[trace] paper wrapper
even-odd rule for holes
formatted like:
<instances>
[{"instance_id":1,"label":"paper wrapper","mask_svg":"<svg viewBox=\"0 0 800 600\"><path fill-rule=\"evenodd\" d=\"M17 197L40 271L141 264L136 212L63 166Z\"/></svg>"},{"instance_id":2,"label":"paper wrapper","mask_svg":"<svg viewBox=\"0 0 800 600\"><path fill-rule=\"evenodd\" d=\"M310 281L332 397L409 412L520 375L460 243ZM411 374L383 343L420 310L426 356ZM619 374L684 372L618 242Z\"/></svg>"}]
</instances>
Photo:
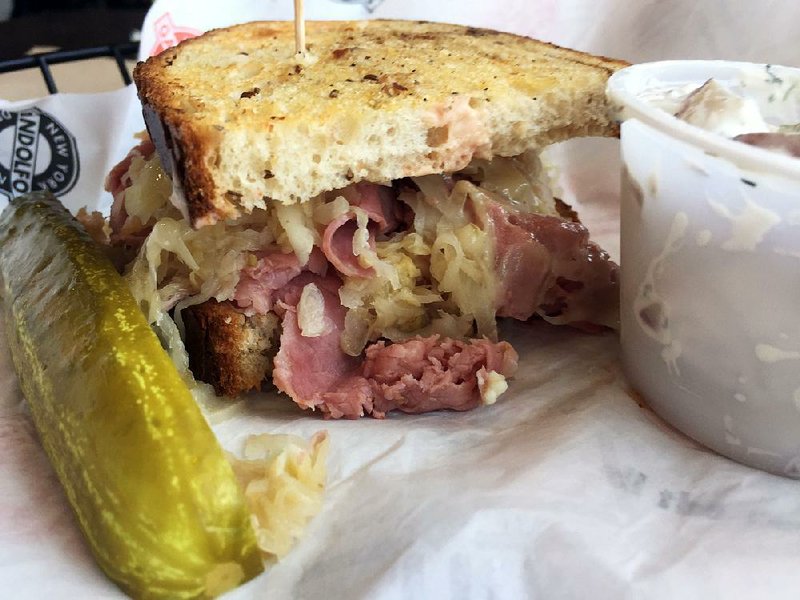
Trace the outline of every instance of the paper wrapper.
<instances>
[{"instance_id":1,"label":"paper wrapper","mask_svg":"<svg viewBox=\"0 0 800 600\"><path fill-rule=\"evenodd\" d=\"M796 598L800 584L796 555L800 540L800 484L743 467L706 451L665 425L628 393L617 362L618 343L615 334L594 336L541 323L505 324L501 332L521 354L520 370L496 405L461 414L392 415L384 421L324 422L285 399L252 399L239 404L214 428L224 446L236 452L250 433L288 432L308 437L323 426L330 431L329 486L324 508L295 549L267 573L225 597L244 598L542 598ZM503 29L630 60L686 57L739 59L792 64L800 62L795 33L800 5L788 0L744 7L712 2L629 3L604 0L510 0L494 2L395 0L354 2L306 0L307 18L401 17L451 21ZM4 596L18 598L115 598L123 595L94 565L55 477L39 445L3 343L0 352L0 587ZM95 96L58 95L41 101L0 105L0 189L49 186L72 210L87 204L107 211L111 197L102 191L103 176L134 142L132 135L143 127L133 89ZM562 166L561 184L566 199L575 202L596 239L616 256L618 247L616 143L607 139L564 144L550 153ZM223 10L217 1L157 0L142 29L142 56L201 30L255 18L291 19L290 0L226 0ZM15 134L39 131L35 148Z\"/></svg>"}]
</instances>

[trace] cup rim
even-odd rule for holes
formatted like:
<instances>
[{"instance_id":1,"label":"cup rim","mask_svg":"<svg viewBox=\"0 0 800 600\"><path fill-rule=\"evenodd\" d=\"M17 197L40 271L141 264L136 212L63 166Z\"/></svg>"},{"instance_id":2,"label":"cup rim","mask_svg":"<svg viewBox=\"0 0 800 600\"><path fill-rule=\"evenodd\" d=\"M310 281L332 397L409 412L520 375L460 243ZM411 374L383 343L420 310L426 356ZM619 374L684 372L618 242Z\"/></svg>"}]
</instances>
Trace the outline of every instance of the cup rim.
<instances>
[{"instance_id":1,"label":"cup rim","mask_svg":"<svg viewBox=\"0 0 800 600\"><path fill-rule=\"evenodd\" d=\"M609 78L606 89L612 113L619 113L621 107L628 113L619 122L631 119L637 119L673 137L691 144L710 154L731 161L743 170L778 175L800 181L800 159L736 141L692 125L659 108L648 103L639 95L657 82L667 85L671 83L684 84L696 80L699 85L710 78L729 79L738 71L773 68L797 78L800 83L800 69L775 65L719 60L667 60L637 64L621 69ZM682 73L680 79L675 78L678 72Z\"/></svg>"}]
</instances>

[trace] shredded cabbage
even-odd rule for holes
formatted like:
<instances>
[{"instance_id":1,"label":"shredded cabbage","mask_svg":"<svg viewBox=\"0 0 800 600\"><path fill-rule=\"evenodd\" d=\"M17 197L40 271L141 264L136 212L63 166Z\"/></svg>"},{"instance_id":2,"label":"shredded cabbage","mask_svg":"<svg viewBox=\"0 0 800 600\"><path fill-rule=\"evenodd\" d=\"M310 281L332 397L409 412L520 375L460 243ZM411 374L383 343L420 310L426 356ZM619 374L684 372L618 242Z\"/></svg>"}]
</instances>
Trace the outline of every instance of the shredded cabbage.
<instances>
[{"instance_id":1,"label":"shredded cabbage","mask_svg":"<svg viewBox=\"0 0 800 600\"><path fill-rule=\"evenodd\" d=\"M298 323L302 335L306 337L317 337L329 333L333 327L325 315L325 301L321 291L314 283L309 283L303 287L297 309L297 315Z\"/></svg>"},{"instance_id":2,"label":"shredded cabbage","mask_svg":"<svg viewBox=\"0 0 800 600\"><path fill-rule=\"evenodd\" d=\"M432 247L431 262L431 274L441 292L450 292L452 300L458 307L461 314L473 317L476 321L478 334L493 339L497 338L495 311L495 295L493 255L493 244L487 233L473 224L468 224L451 231L444 227L437 235Z\"/></svg>"},{"instance_id":3,"label":"shredded cabbage","mask_svg":"<svg viewBox=\"0 0 800 600\"><path fill-rule=\"evenodd\" d=\"M476 181L481 188L500 195L504 198L518 211L552 215L558 215L549 175L538 153L532 150L515 157L495 157L491 161L476 159L462 172Z\"/></svg>"},{"instance_id":4,"label":"shredded cabbage","mask_svg":"<svg viewBox=\"0 0 800 600\"><path fill-rule=\"evenodd\" d=\"M374 267L387 274L381 277L364 278L348 277L339 291L340 301L348 310L341 345L344 351L353 356L359 355L368 341L383 337L395 340L408 337L431 322L426 306L443 302L442 298L426 281L430 247L417 233L409 233L376 243Z\"/></svg>"},{"instance_id":5,"label":"shredded cabbage","mask_svg":"<svg viewBox=\"0 0 800 600\"><path fill-rule=\"evenodd\" d=\"M446 296L449 305L443 308L461 319L476 323L478 335L496 339L495 305L496 289L494 266L493 242L490 235L469 221L470 212L482 222L483 207L487 199L486 192L470 181L458 179L449 192L446 183L443 187L433 184L435 177L444 183L444 176L433 175L414 179L421 191L417 193L405 193L401 198L415 210L415 225L420 227L430 248L430 280L435 291ZM425 193L437 195L433 204Z\"/></svg>"},{"instance_id":6,"label":"shredded cabbage","mask_svg":"<svg viewBox=\"0 0 800 600\"><path fill-rule=\"evenodd\" d=\"M158 318L158 314L175 306L179 310L193 304L198 304L212 298L222 301L232 299L242 270L247 263L249 253L262 249L274 241L268 227L255 228L254 220L233 224L219 223L194 230L183 220L164 217L156 222L126 275L131 291L152 324Z\"/></svg>"},{"instance_id":7,"label":"shredded cabbage","mask_svg":"<svg viewBox=\"0 0 800 600\"><path fill-rule=\"evenodd\" d=\"M125 189L125 210L129 216L138 218L141 224L145 224L158 215L167 204L172 191L172 184L170 179L163 171L158 155L154 153L150 158L145 159L140 156L133 156L127 175L131 178L131 185Z\"/></svg>"},{"instance_id":8,"label":"shredded cabbage","mask_svg":"<svg viewBox=\"0 0 800 600\"><path fill-rule=\"evenodd\" d=\"M546 182L538 155L532 152L513 158L495 158L492 162L476 160L462 173L454 177L431 175L412 178L419 191L405 191L400 198L414 210L414 232L399 235L391 240L377 243L374 251L369 247L365 216L358 215L358 233L354 239L354 251L364 265L375 269L379 276L372 279L349 277L340 291L341 303L349 309L342 338L342 347L348 354L358 355L367 343L381 337L396 341L416 334L427 335L435 333L460 338L474 334L496 340L496 286L494 268L494 246L484 207L488 201L499 197L519 210L556 214L555 203ZM471 223L473 218L485 227Z\"/></svg>"},{"instance_id":9,"label":"shredded cabbage","mask_svg":"<svg viewBox=\"0 0 800 600\"><path fill-rule=\"evenodd\" d=\"M243 459L229 457L235 473L244 488L259 548L270 558L279 559L287 554L296 541L301 538L308 523L321 509L326 481L326 462L328 451L328 435L325 431L316 433L309 443L297 436L278 434L264 434L251 436L246 440Z\"/></svg>"},{"instance_id":10,"label":"shredded cabbage","mask_svg":"<svg viewBox=\"0 0 800 600\"><path fill-rule=\"evenodd\" d=\"M153 324L163 312L175 307L177 327L182 328L180 313L185 307L214 299L221 301L233 299L243 268L258 261L255 253L275 244L285 252L293 252L304 265L319 244L325 225L349 212L355 215L357 229L353 239L353 251L362 266L374 269L376 277L346 277L338 295L348 310L340 345L349 355L360 355L366 344L381 337L393 340L436 333L461 338L477 334L496 340L495 308L496 300L493 242L484 207L487 201L500 198L520 210L556 214L555 204L538 154L531 152L516 157L474 161L466 170L453 176L434 175L412 178L419 191L405 191L400 198L414 210L414 230L375 241L368 228L368 214L347 199L357 191L352 187L323 194L307 202L289 205L274 204L233 221L192 229L169 202L170 188L157 159L133 158L130 173L133 183L126 191L126 210L133 221L152 224L152 230L126 274L132 292ZM323 323L324 301L319 291L306 287L297 314L303 335L313 336L325 334L330 324Z\"/></svg>"},{"instance_id":11,"label":"shredded cabbage","mask_svg":"<svg viewBox=\"0 0 800 600\"><path fill-rule=\"evenodd\" d=\"M315 202L310 202L301 204L279 205L274 208L279 227L273 226L277 233L277 242L286 249L295 253L299 260L301 265L305 265L308 261L311 252L314 246L320 243L320 237L313 225Z\"/></svg>"},{"instance_id":12,"label":"shredded cabbage","mask_svg":"<svg viewBox=\"0 0 800 600\"><path fill-rule=\"evenodd\" d=\"M337 195L332 201L320 203L315 206L313 210L313 218L314 222L322 226L326 225L332 221L350 211L350 204L343 196Z\"/></svg>"},{"instance_id":13,"label":"shredded cabbage","mask_svg":"<svg viewBox=\"0 0 800 600\"><path fill-rule=\"evenodd\" d=\"M504 375L493 370L486 372L482 370L477 373L478 383L482 401L486 405L490 405L494 404L499 396L506 392L508 388L508 384Z\"/></svg>"}]
</instances>

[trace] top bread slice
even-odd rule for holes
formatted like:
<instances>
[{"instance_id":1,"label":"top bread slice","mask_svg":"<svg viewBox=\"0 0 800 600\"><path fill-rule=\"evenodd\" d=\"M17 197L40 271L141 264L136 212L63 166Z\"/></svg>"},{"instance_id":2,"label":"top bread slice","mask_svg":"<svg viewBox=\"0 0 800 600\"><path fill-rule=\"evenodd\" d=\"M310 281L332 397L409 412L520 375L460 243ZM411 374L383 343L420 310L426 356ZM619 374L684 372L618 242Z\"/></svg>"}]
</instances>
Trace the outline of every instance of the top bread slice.
<instances>
[{"instance_id":1,"label":"top bread slice","mask_svg":"<svg viewBox=\"0 0 800 600\"><path fill-rule=\"evenodd\" d=\"M510 156L575 136L616 134L616 127L607 117L604 90L608 76L627 63L570 50L527 38L489 30L429 22L376 20L357 22L307 22L307 55L296 55L293 22L254 22L217 30L186 41L136 66L134 76L148 127L166 168L185 197L187 213L195 227L231 218L272 201L292 203L363 180L385 182L404 177L459 171L474 157Z\"/></svg>"}]
</instances>

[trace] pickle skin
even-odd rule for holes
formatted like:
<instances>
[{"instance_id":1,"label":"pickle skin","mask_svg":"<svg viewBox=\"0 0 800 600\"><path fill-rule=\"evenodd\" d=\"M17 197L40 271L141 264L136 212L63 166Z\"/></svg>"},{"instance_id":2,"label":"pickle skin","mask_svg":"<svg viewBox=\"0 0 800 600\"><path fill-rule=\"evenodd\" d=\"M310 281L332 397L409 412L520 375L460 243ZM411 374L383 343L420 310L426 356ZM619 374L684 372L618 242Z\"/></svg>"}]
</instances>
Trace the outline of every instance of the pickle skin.
<instances>
[{"instance_id":1,"label":"pickle skin","mask_svg":"<svg viewBox=\"0 0 800 600\"><path fill-rule=\"evenodd\" d=\"M219 594L264 570L246 502L223 451L188 390L113 265L68 212L50 193L36 193L15 199L0 216L0 276L10 351L39 436L100 567L126 592L136 598L201 598Z\"/></svg>"}]
</instances>

